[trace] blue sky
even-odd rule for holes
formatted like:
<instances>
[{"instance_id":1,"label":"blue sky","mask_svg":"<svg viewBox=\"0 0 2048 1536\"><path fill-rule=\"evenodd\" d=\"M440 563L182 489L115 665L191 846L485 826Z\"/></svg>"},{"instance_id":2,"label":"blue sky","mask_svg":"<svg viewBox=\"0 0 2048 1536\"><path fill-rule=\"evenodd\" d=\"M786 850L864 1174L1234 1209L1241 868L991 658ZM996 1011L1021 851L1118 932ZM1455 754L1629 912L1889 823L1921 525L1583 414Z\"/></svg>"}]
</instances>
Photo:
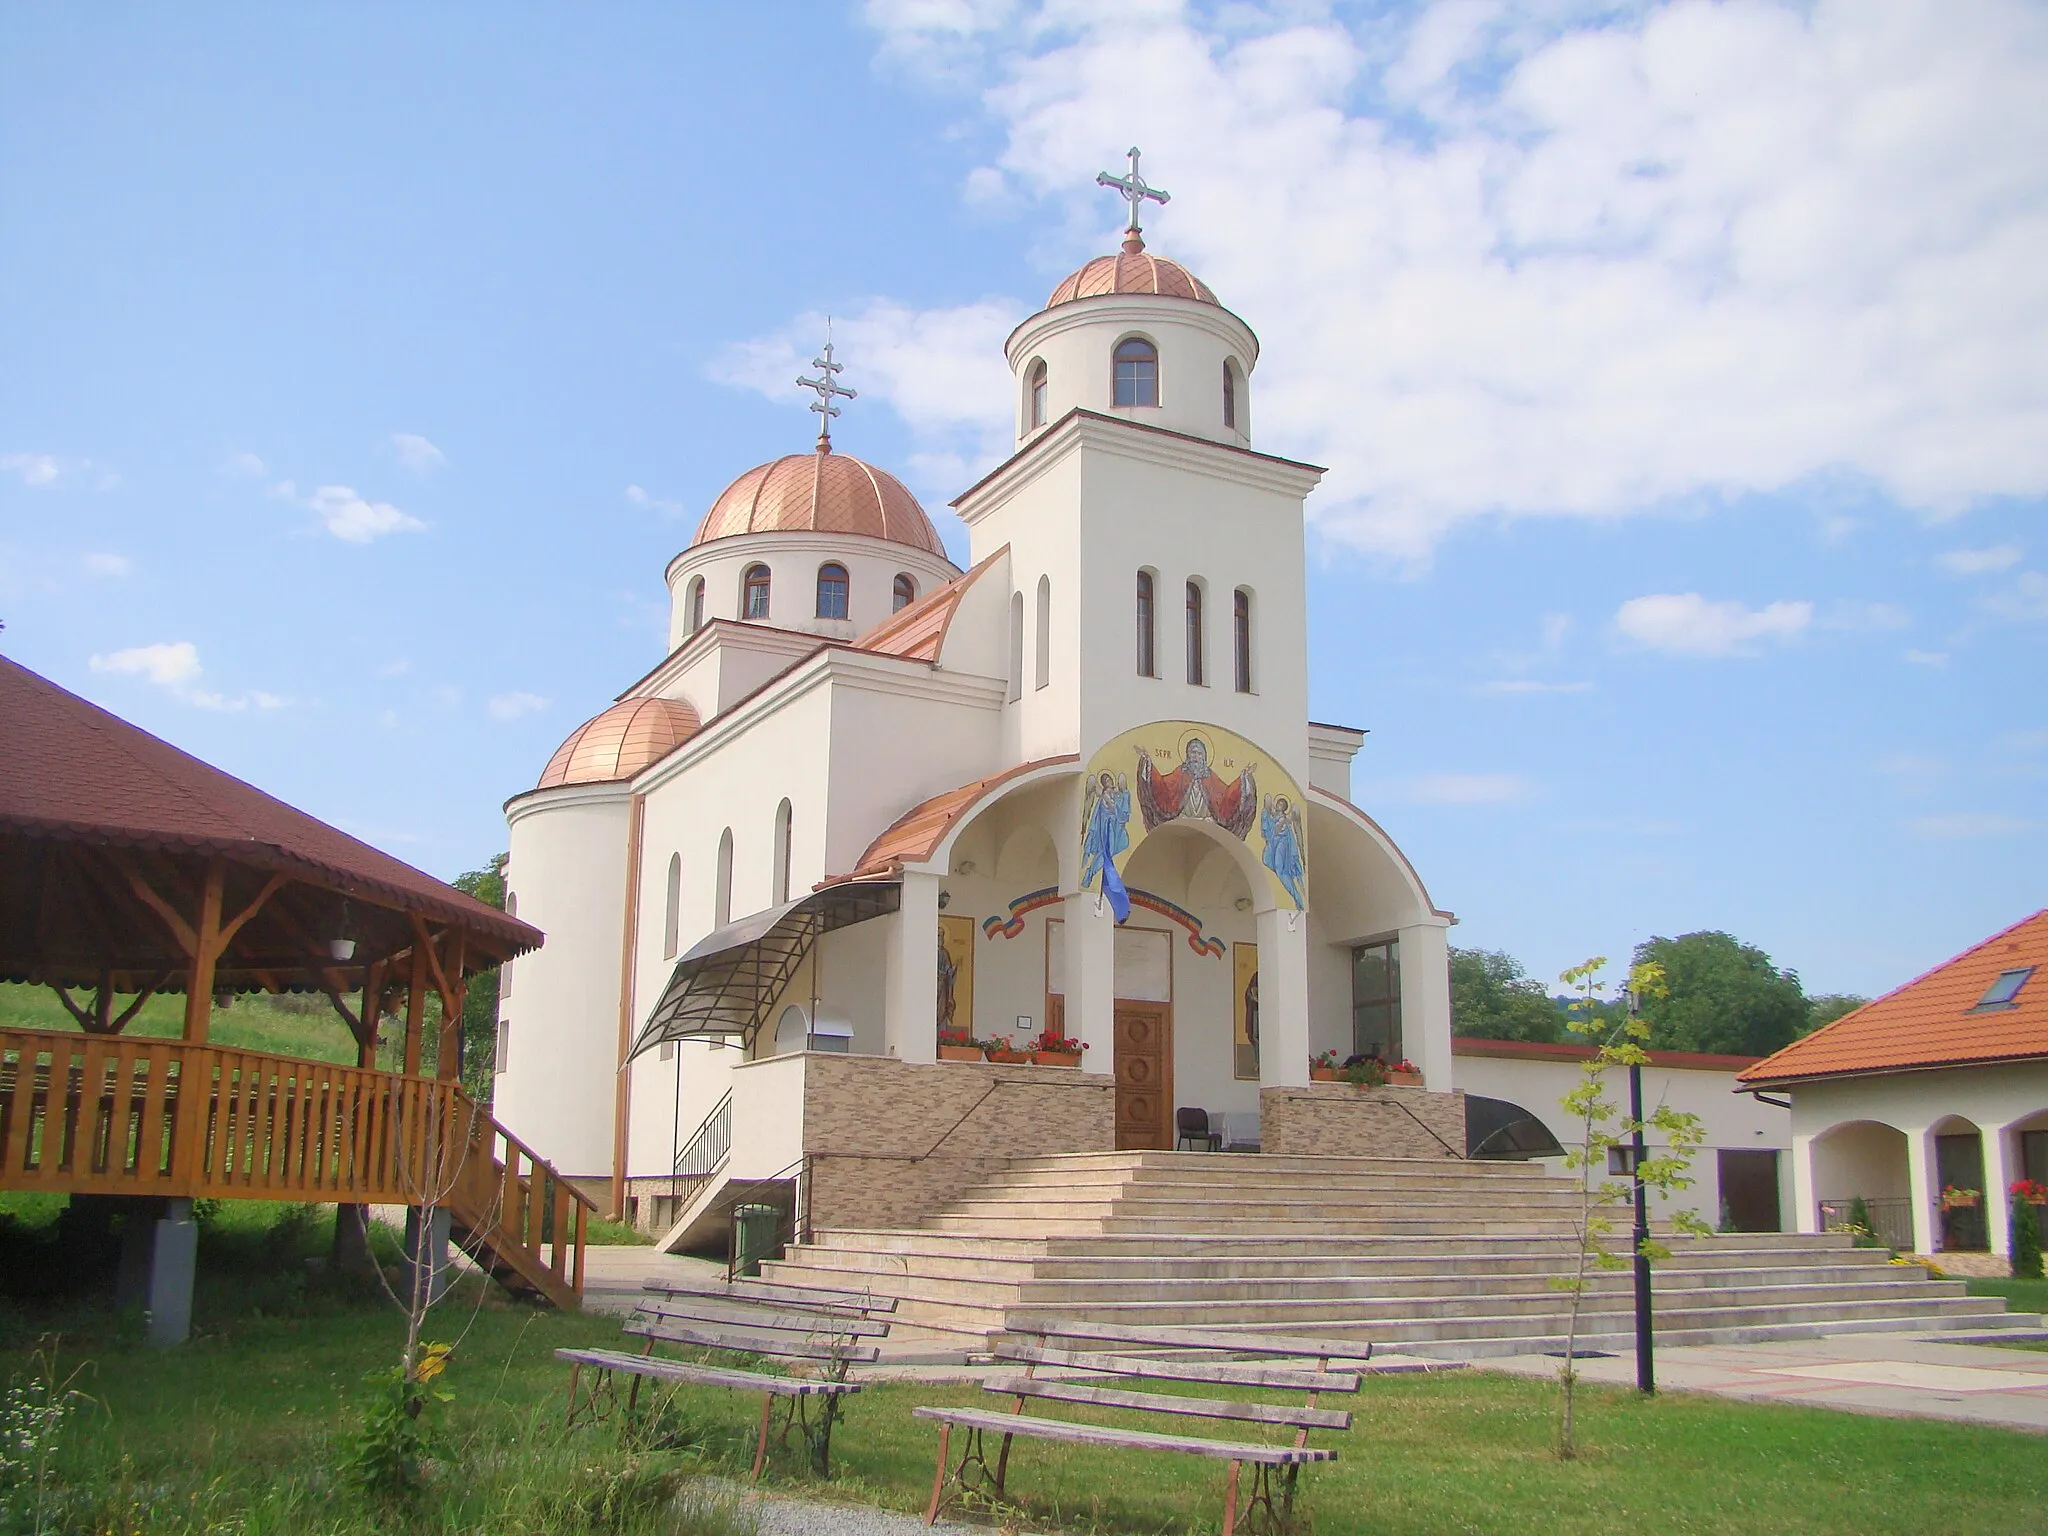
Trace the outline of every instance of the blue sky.
<instances>
[{"instance_id":1,"label":"blue sky","mask_svg":"<svg viewBox=\"0 0 2048 1536\"><path fill-rule=\"evenodd\" d=\"M13 7L0 22L0 613L5 653L210 760L443 876L503 847L502 800L530 784L558 740L660 657L666 562L728 479L810 438L792 375L833 313L853 385L842 446L902 471L935 513L1001 451L1008 396L999 340L1067 269L1108 248L1121 207L1089 184L1135 138L1174 203L1147 219L1154 249L1186 259L1259 331L1258 445L1332 466L1312 504L1311 651L1314 714L1369 728L1356 795L1408 849L1465 943L1509 949L1539 977L1654 934L1720 926L1767 948L1816 990L1883 990L2042 904L2048 828L2048 163L2048 21L2030 4L1669 5L1181 6L883 0L862 7Z\"/></svg>"}]
</instances>

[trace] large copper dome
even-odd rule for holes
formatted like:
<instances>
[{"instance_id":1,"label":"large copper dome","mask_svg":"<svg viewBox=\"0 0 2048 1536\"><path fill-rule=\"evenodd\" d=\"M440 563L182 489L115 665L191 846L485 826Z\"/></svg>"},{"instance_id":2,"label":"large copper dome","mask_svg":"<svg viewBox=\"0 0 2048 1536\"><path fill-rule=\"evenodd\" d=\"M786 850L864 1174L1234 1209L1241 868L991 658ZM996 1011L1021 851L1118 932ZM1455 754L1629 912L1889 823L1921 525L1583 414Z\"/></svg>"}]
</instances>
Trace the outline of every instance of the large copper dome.
<instances>
[{"instance_id":1,"label":"large copper dome","mask_svg":"<svg viewBox=\"0 0 2048 1536\"><path fill-rule=\"evenodd\" d=\"M628 699L615 704L578 728L554 753L535 787L545 789L569 784L610 782L630 778L677 747L701 727L698 712L684 700L648 697Z\"/></svg>"},{"instance_id":2,"label":"large copper dome","mask_svg":"<svg viewBox=\"0 0 2048 1536\"><path fill-rule=\"evenodd\" d=\"M1119 254L1094 259L1061 281L1053 290L1046 304L1047 309L1080 299L1113 294L1137 294L1176 297L1221 306L1213 291L1180 263L1145 252L1139 242L1129 241Z\"/></svg>"},{"instance_id":3,"label":"large copper dome","mask_svg":"<svg viewBox=\"0 0 2048 1536\"><path fill-rule=\"evenodd\" d=\"M771 531L802 531L861 535L909 545L944 558L944 547L930 519L907 488L892 475L853 456L823 449L809 453L789 455L745 472L719 496L697 530L691 546L730 536Z\"/></svg>"}]
</instances>

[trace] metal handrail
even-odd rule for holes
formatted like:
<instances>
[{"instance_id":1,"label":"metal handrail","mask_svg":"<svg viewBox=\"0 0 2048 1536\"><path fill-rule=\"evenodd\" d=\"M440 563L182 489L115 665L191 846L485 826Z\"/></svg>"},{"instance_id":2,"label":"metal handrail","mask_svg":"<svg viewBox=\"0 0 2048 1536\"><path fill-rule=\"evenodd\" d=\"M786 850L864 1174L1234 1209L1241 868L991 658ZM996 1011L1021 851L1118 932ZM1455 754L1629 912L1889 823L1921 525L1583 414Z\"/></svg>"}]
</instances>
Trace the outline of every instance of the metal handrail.
<instances>
[{"instance_id":1,"label":"metal handrail","mask_svg":"<svg viewBox=\"0 0 2048 1536\"><path fill-rule=\"evenodd\" d=\"M730 1153L732 1141L731 1094L729 1089L707 1115L674 1160L673 1175L678 1178L697 1178L707 1176L723 1165Z\"/></svg>"}]
</instances>

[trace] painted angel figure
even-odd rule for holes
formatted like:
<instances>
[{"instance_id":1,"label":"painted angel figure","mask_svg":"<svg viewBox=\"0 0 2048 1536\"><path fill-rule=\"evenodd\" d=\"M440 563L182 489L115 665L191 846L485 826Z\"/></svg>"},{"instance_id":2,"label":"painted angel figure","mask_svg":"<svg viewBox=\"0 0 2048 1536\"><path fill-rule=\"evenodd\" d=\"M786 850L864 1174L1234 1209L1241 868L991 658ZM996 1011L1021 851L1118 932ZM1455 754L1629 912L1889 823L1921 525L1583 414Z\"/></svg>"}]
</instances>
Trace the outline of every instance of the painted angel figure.
<instances>
[{"instance_id":1,"label":"painted angel figure","mask_svg":"<svg viewBox=\"0 0 2048 1536\"><path fill-rule=\"evenodd\" d=\"M1247 835L1259 805L1253 771L1247 766L1234 781L1222 782L1209 765L1207 743L1198 735L1189 739L1181 766L1165 774L1154 770L1150 754L1142 746L1138 748L1138 801L1147 831L1162 823L1177 820L1209 820L1241 840Z\"/></svg>"},{"instance_id":2,"label":"painted angel figure","mask_svg":"<svg viewBox=\"0 0 2048 1536\"><path fill-rule=\"evenodd\" d=\"M1087 783L1083 822L1083 869L1081 885L1085 888L1095 881L1106 865L1130 847L1128 827L1131 799L1128 779L1121 775L1114 777L1106 771Z\"/></svg>"},{"instance_id":3,"label":"painted angel figure","mask_svg":"<svg viewBox=\"0 0 2048 1536\"><path fill-rule=\"evenodd\" d=\"M1304 829L1300 811L1286 795L1266 796L1261 813L1261 830L1264 840L1263 863L1280 881L1298 908L1306 909L1304 885L1305 865L1302 849Z\"/></svg>"}]
</instances>

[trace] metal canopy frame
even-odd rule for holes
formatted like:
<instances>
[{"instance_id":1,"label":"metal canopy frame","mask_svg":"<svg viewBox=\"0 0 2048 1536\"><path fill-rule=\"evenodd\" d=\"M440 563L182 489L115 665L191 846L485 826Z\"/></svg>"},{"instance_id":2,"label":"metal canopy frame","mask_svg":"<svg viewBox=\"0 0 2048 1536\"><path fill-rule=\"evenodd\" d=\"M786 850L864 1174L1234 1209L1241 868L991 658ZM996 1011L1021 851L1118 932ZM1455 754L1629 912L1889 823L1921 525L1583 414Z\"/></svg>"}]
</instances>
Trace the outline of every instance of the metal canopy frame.
<instances>
[{"instance_id":1,"label":"metal canopy frame","mask_svg":"<svg viewBox=\"0 0 2048 1536\"><path fill-rule=\"evenodd\" d=\"M667 985L628 1051L627 1062L662 1044L687 1039L731 1040L751 1049L777 999L784 993L817 940L827 933L900 910L901 879L850 881L814 891L798 900L754 914L714 931L678 960Z\"/></svg>"}]
</instances>

